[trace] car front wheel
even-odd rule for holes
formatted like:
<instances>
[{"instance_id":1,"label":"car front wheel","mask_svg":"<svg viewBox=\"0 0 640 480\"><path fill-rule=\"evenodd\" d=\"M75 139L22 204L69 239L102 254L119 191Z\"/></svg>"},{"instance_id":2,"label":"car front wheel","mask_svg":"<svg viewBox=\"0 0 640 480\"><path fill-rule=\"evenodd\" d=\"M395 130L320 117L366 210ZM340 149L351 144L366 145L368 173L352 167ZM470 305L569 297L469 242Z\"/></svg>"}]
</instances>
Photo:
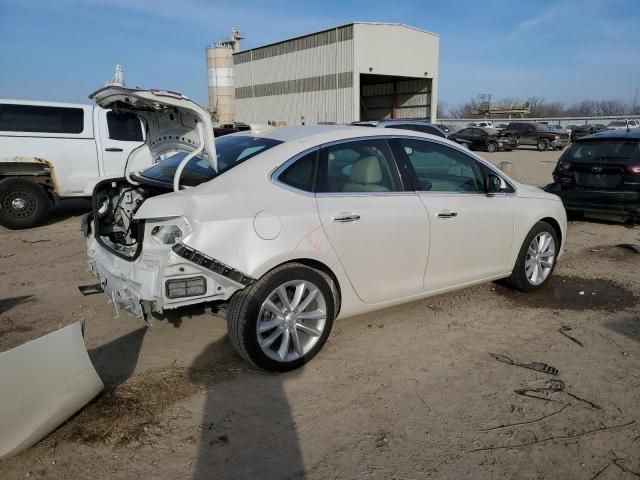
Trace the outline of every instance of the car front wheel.
<instances>
[{"instance_id":1,"label":"car front wheel","mask_svg":"<svg viewBox=\"0 0 640 480\"><path fill-rule=\"evenodd\" d=\"M243 358L261 368L274 371L289 371L301 366L313 358L326 342L332 328L335 312L335 303L330 278L321 272L298 263L291 263L275 268L252 285L238 292L232 297L227 314L227 321L230 339L233 346Z\"/></svg>"},{"instance_id":2,"label":"car front wheel","mask_svg":"<svg viewBox=\"0 0 640 480\"><path fill-rule=\"evenodd\" d=\"M498 146L495 142L491 142L487 144L487 152L490 153L494 153L498 151Z\"/></svg>"},{"instance_id":3,"label":"car front wheel","mask_svg":"<svg viewBox=\"0 0 640 480\"><path fill-rule=\"evenodd\" d=\"M537 142L537 149L540 151L545 151L549 149L550 145L549 141L546 139L539 139Z\"/></svg>"},{"instance_id":4,"label":"car front wheel","mask_svg":"<svg viewBox=\"0 0 640 480\"><path fill-rule=\"evenodd\" d=\"M511 276L507 279L507 283L516 288L523 291L528 292L541 288L548 280L554 270L559 247L559 243L557 235L553 227L545 222L537 222L524 240L513 270Z\"/></svg>"}]
</instances>

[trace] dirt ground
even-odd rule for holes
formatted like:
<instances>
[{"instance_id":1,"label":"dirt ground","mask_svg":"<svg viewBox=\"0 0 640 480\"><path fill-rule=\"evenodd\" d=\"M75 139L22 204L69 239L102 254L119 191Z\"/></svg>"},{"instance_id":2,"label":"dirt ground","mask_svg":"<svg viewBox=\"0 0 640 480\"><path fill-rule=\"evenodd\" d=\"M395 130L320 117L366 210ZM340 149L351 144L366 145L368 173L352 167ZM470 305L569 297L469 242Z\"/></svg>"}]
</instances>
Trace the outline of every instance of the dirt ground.
<instances>
[{"instance_id":1,"label":"dirt ground","mask_svg":"<svg viewBox=\"0 0 640 480\"><path fill-rule=\"evenodd\" d=\"M80 319L86 322L86 343L94 363L109 389L57 431L26 452L0 463L0 478L95 479L161 478L166 479L288 478L333 479L461 479L636 479L640 469L640 256L615 245L640 241L640 229L613 223L571 221L565 255L559 262L553 282L533 296L516 293L496 284L488 284L359 317L337 321L327 345L307 367L284 375L254 371L235 354L227 339L224 318L207 310L193 309L157 322L149 329L125 315L115 320L104 295L81 296L76 286L95 281L85 270L85 248L79 226L85 203L76 201L60 209L48 225L28 231L0 231L0 352ZM512 159L515 178L538 186L549 183L558 152L517 151L485 155L494 163ZM560 370L556 376L496 361L489 353L507 356L518 362L543 362Z\"/></svg>"}]
</instances>

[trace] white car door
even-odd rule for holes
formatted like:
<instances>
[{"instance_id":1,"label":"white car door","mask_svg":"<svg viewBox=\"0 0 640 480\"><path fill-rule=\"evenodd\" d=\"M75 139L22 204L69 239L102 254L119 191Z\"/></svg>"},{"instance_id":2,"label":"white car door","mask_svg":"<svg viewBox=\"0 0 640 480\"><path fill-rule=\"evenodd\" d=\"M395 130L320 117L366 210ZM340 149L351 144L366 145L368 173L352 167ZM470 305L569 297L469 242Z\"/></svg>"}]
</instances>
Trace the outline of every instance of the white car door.
<instances>
[{"instance_id":1,"label":"white car door","mask_svg":"<svg viewBox=\"0 0 640 480\"><path fill-rule=\"evenodd\" d=\"M137 116L131 113L117 113L104 109L98 109L98 119L99 139L98 146L102 163L102 175L106 177L118 177L123 175L126 161L132 150L143 144L145 140L141 121ZM135 156L130 171L142 170L152 165L151 155L147 147L143 147Z\"/></svg>"},{"instance_id":2,"label":"white car door","mask_svg":"<svg viewBox=\"0 0 640 480\"><path fill-rule=\"evenodd\" d=\"M405 191L396 165L386 140L371 138L362 140L343 142L326 146L320 150L316 183L316 200L322 226L352 285L359 297L366 303L376 303L408 296L419 293L423 290L423 281L428 251L428 220L420 200L414 191Z\"/></svg>"},{"instance_id":3,"label":"white car door","mask_svg":"<svg viewBox=\"0 0 640 480\"><path fill-rule=\"evenodd\" d=\"M514 200L510 194L487 195L484 186L484 170L489 169L475 159L457 149L434 141L411 138L399 138L395 150L400 155L405 154L411 170L415 173L416 188L429 217L430 231L430 243L429 258L424 281L426 290L433 291L501 275L506 271L514 234Z\"/></svg>"}]
</instances>

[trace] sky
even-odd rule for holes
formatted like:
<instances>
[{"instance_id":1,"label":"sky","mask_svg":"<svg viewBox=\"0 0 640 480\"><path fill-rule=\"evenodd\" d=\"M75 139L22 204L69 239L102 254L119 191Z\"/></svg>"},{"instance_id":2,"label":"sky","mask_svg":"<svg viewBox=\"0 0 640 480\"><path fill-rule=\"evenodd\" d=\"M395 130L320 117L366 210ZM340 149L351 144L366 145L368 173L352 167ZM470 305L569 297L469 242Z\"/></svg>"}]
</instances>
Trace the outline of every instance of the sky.
<instances>
[{"instance_id":1,"label":"sky","mask_svg":"<svg viewBox=\"0 0 640 480\"><path fill-rule=\"evenodd\" d=\"M246 37L241 48L250 48L354 21L400 22L440 34L439 98L450 106L472 99L479 93L491 93L494 99L509 97L527 98L534 96L567 103L590 99L598 100L613 99L629 102L640 93L640 0L392 0L252 1L225 2L200 0L0 0L0 97L88 103L88 94L111 80L115 63L124 64L126 85L177 90L206 106L207 100L206 45L229 35L231 27L237 27Z\"/></svg>"}]
</instances>

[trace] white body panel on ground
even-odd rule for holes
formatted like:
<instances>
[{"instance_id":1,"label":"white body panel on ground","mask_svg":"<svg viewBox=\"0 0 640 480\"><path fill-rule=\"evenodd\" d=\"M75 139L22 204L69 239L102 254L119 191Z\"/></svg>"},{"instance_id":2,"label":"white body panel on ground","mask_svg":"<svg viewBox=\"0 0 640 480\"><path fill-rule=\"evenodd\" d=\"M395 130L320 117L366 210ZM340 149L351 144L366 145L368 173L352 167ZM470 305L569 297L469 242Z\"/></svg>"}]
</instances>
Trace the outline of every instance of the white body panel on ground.
<instances>
[{"instance_id":1,"label":"white body panel on ground","mask_svg":"<svg viewBox=\"0 0 640 480\"><path fill-rule=\"evenodd\" d=\"M98 394L104 387L92 364L84 344L81 322L77 322L66 327L0 354L0 448L0 459L16 454L39 441L69 418Z\"/></svg>"}]
</instances>

